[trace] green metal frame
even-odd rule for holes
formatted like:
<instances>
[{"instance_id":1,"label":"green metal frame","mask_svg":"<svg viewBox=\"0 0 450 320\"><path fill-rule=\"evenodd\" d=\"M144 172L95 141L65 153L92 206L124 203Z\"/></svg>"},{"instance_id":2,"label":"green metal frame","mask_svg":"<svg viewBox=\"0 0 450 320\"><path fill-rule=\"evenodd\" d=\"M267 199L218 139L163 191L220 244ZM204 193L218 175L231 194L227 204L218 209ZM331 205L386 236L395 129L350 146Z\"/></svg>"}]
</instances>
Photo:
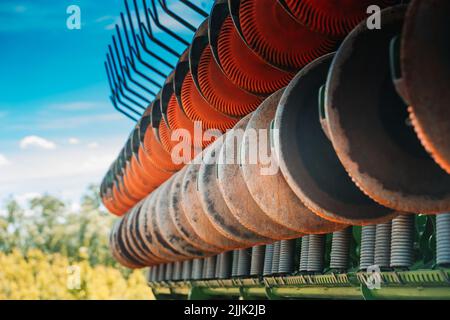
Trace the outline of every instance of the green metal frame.
<instances>
[{"instance_id":1,"label":"green metal frame","mask_svg":"<svg viewBox=\"0 0 450 320\"><path fill-rule=\"evenodd\" d=\"M148 283L157 299L181 299L198 300L221 299L239 299L243 300L264 299L276 300L281 299L349 299L353 300L362 299L369 300L396 299L400 300L409 299L445 299L450 300L450 269L399 271L381 272L381 284L380 289L369 289L366 285L370 275L363 272L357 272L344 274L300 275L281 277L272 277L201 281Z\"/></svg>"}]
</instances>

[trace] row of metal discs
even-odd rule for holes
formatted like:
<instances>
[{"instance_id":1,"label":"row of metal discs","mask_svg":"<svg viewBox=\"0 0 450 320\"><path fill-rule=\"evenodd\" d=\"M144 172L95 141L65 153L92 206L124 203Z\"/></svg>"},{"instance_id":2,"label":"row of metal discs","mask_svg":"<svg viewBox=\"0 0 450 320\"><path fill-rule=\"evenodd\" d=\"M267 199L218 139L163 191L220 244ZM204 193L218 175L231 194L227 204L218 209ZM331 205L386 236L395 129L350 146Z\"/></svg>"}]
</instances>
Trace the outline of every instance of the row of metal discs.
<instances>
[{"instance_id":1,"label":"row of metal discs","mask_svg":"<svg viewBox=\"0 0 450 320\"><path fill-rule=\"evenodd\" d=\"M200 25L189 48L181 55L175 69L168 77L163 87L139 122L116 161L112 165L101 186L101 195L105 205L111 213L122 216L183 166L172 162L171 156L174 146L171 140L172 133L179 128L194 134L194 121L201 121L202 130L215 129L223 132L234 127L240 119L255 110L266 97L289 84L296 72L321 55L334 51L342 38L367 16L367 7L372 4L384 7L394 4L397 0L341 0L325 4L317 1L303 0L216 0L209 17ZM192 147L209 145L209 140L192 142ZM187 161L192 159L191 154L183 154Z\"/></svg>"},{"instance_id":2,"label":"row of metal discs","mask_svg":"<svg viewBox=\"0 0 450 320\"><path fill-rule=\"evenodd\" d=\"M324 234L345 229L349 225L365 225L385 223L398 215L425 214L440 214L450 211L450 177L433 154L427 153L421 142L425 135L428 145L435 145L431 135L426 135L424 126L417 137L413 125L419 121L415 111L417 103L408 108L400 96L405 92L395 87L392 77L392 61L389 56L394 38L403 31L402 46L407 46L409 40L403 26L416 22L415 13L423 2L418 0L409 12L408 23L404 24L406 6L384 9L381 14L383 29L374 31L367 28L367 23L360 24L344 41L337 53L323 56L302 69L286 88L278 91L265 100L256 111L240 120L234 128L207 148L197 159L204 160L189 164L136 206L113 230L111 245L116 259L131 267L140 267L207 256L235 249L300 237L306 234ZM445 131L449 124L448 109L429 107L427 114L437 120L436 126ZM422 92L408 92L407 99L415 95L427 94L435 88L424 86L417 89ZM444 45L436 41L427 48L428 52L440 51ZM262 150L264 158L272 156L273 163L268 163L261 158L261 145L269 140L269 147ZM253 163L247 159L255 145L258 150L257 162ZM440 10L449 12L448 2L436 1ZM440 61L431 61L446 69L448 61L442 56ZM401 50L402 59L407 61L409 51ZM402 66L403 75L415 72ZM438 104L447 102L442 98L432 102ZM449 77L437 70L435 76ZM271 171L274 162L280 170ZM237 133L244 130L240 140ZM264 135L254 134L266 130ZM419 105L425 107L429 101Z\"/></svg>"}]
</instances>

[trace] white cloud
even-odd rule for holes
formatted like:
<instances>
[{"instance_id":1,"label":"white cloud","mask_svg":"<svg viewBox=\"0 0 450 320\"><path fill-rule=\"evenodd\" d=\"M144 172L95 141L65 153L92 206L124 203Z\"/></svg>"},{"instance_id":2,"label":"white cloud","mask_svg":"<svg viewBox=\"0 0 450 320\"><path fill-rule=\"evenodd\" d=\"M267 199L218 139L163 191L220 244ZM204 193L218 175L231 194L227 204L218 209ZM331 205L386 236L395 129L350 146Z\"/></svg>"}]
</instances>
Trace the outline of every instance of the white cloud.
<instances>
[{"instance_id":1,"label":"white cloud","mask_svg":"<svg viewBox=\"0 0 450 320\"><path fill-rule=\"evenodd\" d=\"M4 155L0 154L0 167L2 167L6 166L10 164L10 162Z\"/></svg>"},{"instance_id":2,"label":"white cloud","mask_svg":"<svg viewBox=\"0 0 450 320\"><path fill-rule=\"evenodd\" d=\"M49 106L48 109L54 110L65 111L82 111L94 109L99 107L99 105L102 105L102 102L86 101L76 101L72 102L59 104L54 104Z\"/></svg>"},{"instance_id":3,"label":"white cloud","mask_svg":"<svg viewBox=\"0 0 450 320\"><path fill-rule=\"evenodd\" d=\"M34 147L47 150L52 150L56 148L56 144L53 142L44 138L36 136L27 136L20 141L20 148L23 149L27 149L30 147Z\"/></svg>"},{"instance_id":4,"label":"white cloud","mask_svg":"<svg viewBox=\"0 0 450 320\"><path fill-rule=\"evenodd\" d=\"M96 141L98 148L89 149L86 144L73 145L61 144L52 152L42 149L33 150L32 158L27 152L18 152L7 157L13 165L7 170L2 170L0 177L0 203L12 195L20 195L20 200L29 199L33 195L49 193L73 203L78 202L88 185L92 183L99 184L110 165L114 160L123 144L125 137L121 135L117 136L99 137Z\"/></svg>"},{"instance_id":5,"label":"white cloud","mask_svg":"<svg viewBox=\"0 0 450 320\"><path fill-rule=\"evenodd\" d=\"M99 147L99 144L96 142L91 142L93 143L89 143L88 146L89 149L95 149Z\"/></svg>"},{"instance_id":6,"label":"white cloud","mask_svg":"<svg viewBox=\"0 0 450 320\"><path fill-rule=\"evenodd\" d=\"M78 145L80 142L80 140L76 138L72 138L74 137L68 139L69 144L74 145Z\"/></svg>"}]
</instances>

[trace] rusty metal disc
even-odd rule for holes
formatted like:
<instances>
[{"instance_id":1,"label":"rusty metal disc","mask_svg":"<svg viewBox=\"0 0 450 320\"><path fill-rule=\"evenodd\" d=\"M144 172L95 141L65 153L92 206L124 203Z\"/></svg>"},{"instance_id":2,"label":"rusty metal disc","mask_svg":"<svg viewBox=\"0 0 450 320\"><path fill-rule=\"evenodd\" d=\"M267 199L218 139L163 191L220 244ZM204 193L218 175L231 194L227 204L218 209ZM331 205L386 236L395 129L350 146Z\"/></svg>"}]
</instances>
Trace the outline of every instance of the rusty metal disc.
<instances>
[{"instance_id":1,"label":"rusty metal disc","mask_svg":"<svg viewBox=\"0 0 450 320\"><path fill-rule=\"evenodd\" d=\"M202 240L197 234L187 219L184 211L181 204L182 198L182 183L187 167L183 169L175 175L171 188L169 192L169 213L173 223L179 233L183 238L187 242L197 249L205 252L206 254L211 253L216 253L221 252L220 248L209 244Z\"/></svg>"},{"instance_id":2,"label":"rusty metal disc","mask_svg":"<svg viewBox=\"0 0 450 320\"><path fill-rule=\"evenodd\" d=\"M182 253L174 249L170 246L162 235L157 224L157 205L159 197L161 193L161 188L158 188L147 201L149 201L146 214L147 224L147 228L146 232L149 232L151 236L155 255L166 261L175 261L187 258Z\"/></svg>"},{"instance_id":3,"label":"rusty metal disc","mask_svg":"<svg viewBox=\"0 0 450 320\"><path fill-rule=\"evenodd\" d=\"M211 222L223 235L239 243L241 247L261 243L270 242L270 239L262 237L256 234L243 226L233 215L227 205L220 191L217 174L217 161L218 155L224 139L220 138L204 151L203 161L200 167L198 175L198 188L199 198L203 208Z\"/></svg>"},{"instance_id":4,"label":"rusty metal disc","mask_svg":"<svg viewBox=\"0 0 450 320\"><path fill-rule=\"evenodd\" d=\"M129 237L127 235L127 226L129 215L127 215L122 218L121 224L119 225L118 234L118 239L123 249L127 254L127 258L131 257L136 261L140 263L143 266L147 265L147 259L142 253L137 251L131 246Z\"/></svg>"},{"instance_id":5,"label":"rusty metal disc","mask_svg":"<svg viewBox=\"0 0 450 320\"><path fill-rule=\"evenodd\" d=\"M423 148L408 120L407 108L396 92L391 76L389 53L391 39L401 32L406 6L398 6L381 11L382 28L378 30L369 30L365 22L361 23L344 41L336 55L327 81L325 106L330 136L335 150L341 162L359 188L377 202L385 206L399 211L419 213L430 213L448 212L450 208L450 176L438 166Z\"/></svg>"},{"instance_id":6,"label":"rusty metal disc","mask_svg":"<svg viewBox=\"0 0 450 320\"><path fill-rule=\"evenodd\" d=\"M450 2L445 0L437 0L419 1L415 0L409 5L403 29L401 45L401 61L402 73L408 97L408 101L411 105L411 116L413 124L421 142L434 159L446 172L450 174L450 45L449 37L450 31L449 17L450 13Z\"/></svg>"},{"instance_id":7,"label":"rusty metal disc","mask_svg":"<svg viewBox=\"0 0 450 320\"><path fill-rule=\"evenodd\" d=\"M122 222L120 218L114 225L111 231L110 236L110 246L111 252L115 259L124 266L128 268L133 269L142 268L144 265L139 262L129 255L127 251L123 247L121 240L118 239L118 230Z\"/></svg>"},{"instance_id":8,"label":"rusty metal disc","mask_svg":"<svg viewBox=\"0 0 450 320\"><path fill-rule=\"evenodd\" d=\"M241 152L244 162L241 169L246 183L250 193L258 205L271 219L285 227L299 233L328 233L343 228L344 225L325 220L306 208L300 200L290 188L283 176L279 170L277 160L272 154L270 143L270 126L273 119L280 99L284 90L283 89L278 91L265 100L252 116L247 126L242 145ZM261 157L251 159L262 153L273 161L269 164L263 164Z\"/></svg>"},{"instance_id":9,"label":"rusty metal disc","mask_svg":"<svg viewBox=\"0 0 450 320\"><path fill-rule=\"evenodd\" d=\"M163 262L158 256L154 254L151 248L152 247L147 244L147 240L143 236L140 231L139 226L141 219L141 215L146 209L146 203L143 199L139 205L139 210L136 210L131 218L130 234L134 237L136 245L140 247L142 251L144 251L147 256L149 256L154 263L158 263Z\"/></svg>"},{"instance_id":10,"label":"rusty metal disc","mask_svg":"<svg viewBox=\"0 0 450 320\"><path fill-rule=\"evenodd\" d=\"M142 242L138 240L137 235L135 232L134 227L135 223L136 213L140 211L142 203L138 203L124 218L124 227L125 241L128 245L130 249L137 257L144 262L146 266L154 264L155 260L153 254L147 250L142 246Z\"/></svg>"},{"instance_id":11,"label":"rusty metal disc","mask_svg":"<svg viewBox=\"0 0 450 320\"><path fill-rule=\"evenodd\" d=\"M233 249L239 247L240 243L223 236L211 222L207 216L201 205L198 193L198 173L201 165L194 162L188 165L182 182L182 195L181 206L186 215L186 218L194 230L202 240L206 243L220 248L224 251Z\"/></svg>"},{"instance_id":12,"label":"rusty metal disc","mask_svg":"<svg viewBox=\"0 0 450 320\"><path fill-rule=\"evenodd\" d=\"M156 221L159 232L169 246L170 246L176 251L189 258L195 258L204 256L204 253L193 246L183 238L176 228L172 221L170 217L169 208L169 193L174 179L172 178L160 186L161 190L159 194L158 199L156 205Z\"/></svg>"},{"instance_id":13,"label":"rusty metal disc","mask_svg":"<svg viewBox=\"0 0 450 320\"><path fill-rule=\"evenodd\" d=\"M240 169L240 146L242 142L244 131L251 117L251 114L241 120L232 130L228 131L219 155L218 174L218 178L220 190L226 203L234 217L244 226L255 233L267 238L277 240L300 237L300 234L282 226L271 219L261 210L251 195L247 187Z\"/></svg>"},{"instance_id":14,"label":"rusty metal disc","mask_svg":"<svg viewBox=\"0 0 450 320\"><path fill-rule=\"evenodd\" d=\"M345 224L362 225L386 222L391 220L395 214L394 211L378 204L364 194L352 181L340 162L320 123L319 96L320 88L325 84L330 65L334 54L329 54L316 60L300 71L287 88L280 101L274 122L274 149L280 162L280 169L290 187L309 209L324 218Z\"/></svg>"},{"instance_id":15,"label":"rusty metal disc","mask_svg":"<svg viewBox=\"0 0 450 320\"><path fill-rule=\"evenodd\" d=\"M155 235L152 229L150 217L150 207L155 201L156 197L158 193L158 189L153 193L143 200L143 204L138 216L137 227L138 228L134 231L139 234L139 237L142 242L155 257L159 262L166 262L168 256L174 258L171 252L161 249L159 242L155 239Z\"/></svg>"}]
</instances>

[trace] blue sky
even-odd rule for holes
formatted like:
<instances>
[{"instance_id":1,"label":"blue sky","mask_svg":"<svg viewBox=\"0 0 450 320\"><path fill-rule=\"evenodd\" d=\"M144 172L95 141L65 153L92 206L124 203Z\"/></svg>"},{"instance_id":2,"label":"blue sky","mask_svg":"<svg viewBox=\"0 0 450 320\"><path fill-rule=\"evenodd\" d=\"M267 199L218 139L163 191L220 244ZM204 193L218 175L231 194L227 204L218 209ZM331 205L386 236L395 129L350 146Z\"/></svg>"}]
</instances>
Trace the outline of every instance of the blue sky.
<instances>
[{"instance_id":1,"label":"blue sky","mask_svg":"<svg viewBox=\"0 0 450 320\"><path fill-rule=\"evenodd\" d=\"M103 65L107 48L120 12L124 9L122 0L96 1L92 0L1 0L0 5L0 202L11 195L22 201L38 194L51 193L75 203L89 183L98 183L122 146L133 126L130 120L114 110L109 100L109 90ZM66 28L67 6L76 4L81 8L82 30L70 30Z\"/></svg>"}]
</instances>

